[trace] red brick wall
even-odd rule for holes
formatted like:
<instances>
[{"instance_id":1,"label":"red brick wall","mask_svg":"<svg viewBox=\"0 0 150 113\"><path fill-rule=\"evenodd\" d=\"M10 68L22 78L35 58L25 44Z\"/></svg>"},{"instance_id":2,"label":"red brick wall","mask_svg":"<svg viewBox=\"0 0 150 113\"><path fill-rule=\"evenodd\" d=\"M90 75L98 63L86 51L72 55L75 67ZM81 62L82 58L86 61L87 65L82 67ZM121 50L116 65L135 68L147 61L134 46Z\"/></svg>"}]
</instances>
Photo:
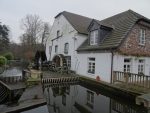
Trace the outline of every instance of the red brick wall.
<instances>
[{"instance_id":1,"label":"red brick wall","mask_svg":"<svg viewBox=\"0 0 150 113\"><path fill-rule=\"evenodd\" d=\"M122 44L119 48L119 50L118 48L119 53L126 55L141 56L150 56L150 28L142 25L140 24L136 24L132 29ZM145 46L143 46L139 45L139 37L140 33L138 32L140 32L140 28L144 28L146 31L146 41Z\"/></svg>"}]
</instances>

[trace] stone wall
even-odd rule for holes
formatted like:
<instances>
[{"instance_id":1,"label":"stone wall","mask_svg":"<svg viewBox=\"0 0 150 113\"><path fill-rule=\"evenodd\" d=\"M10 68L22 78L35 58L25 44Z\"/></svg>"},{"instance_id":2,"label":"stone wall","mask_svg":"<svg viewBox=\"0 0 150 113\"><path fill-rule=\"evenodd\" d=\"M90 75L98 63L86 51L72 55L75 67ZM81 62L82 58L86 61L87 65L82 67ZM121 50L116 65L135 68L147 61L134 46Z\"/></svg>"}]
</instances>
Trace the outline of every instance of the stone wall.
<instances>
[{"instance_id":1,"label":"stone wall","mask_svg":"<svg viewBox=\"0 0 150 113\"><path fill-rule=\"evenodd\" d=\"M138 24L135 24L131 31L128 35L127 37L119 48L119 50L118 48L119 53L126 55L141 56L150 56L150 27L146 27L145 25L147 24L136 23ZM142 28L146 30L146 41L145 46L139 45L139 38L140 32L140 28Z\"/></svg>"}]
</instances>

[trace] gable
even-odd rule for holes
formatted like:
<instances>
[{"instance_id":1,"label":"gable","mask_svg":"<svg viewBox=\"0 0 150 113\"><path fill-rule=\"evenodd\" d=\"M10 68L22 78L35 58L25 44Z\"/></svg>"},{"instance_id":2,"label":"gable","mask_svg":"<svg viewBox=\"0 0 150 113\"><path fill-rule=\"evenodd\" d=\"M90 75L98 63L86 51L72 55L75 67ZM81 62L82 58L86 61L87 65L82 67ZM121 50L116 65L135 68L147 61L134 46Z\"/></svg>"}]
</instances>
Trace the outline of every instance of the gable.
<instances>
[{"instance_id":1,"label":"gable","mask_svg":"<svg viewBox=\"0 0 150 113\"><path fill-rule=\"evenodd\" d=\"M99 29L100 25L95 21L93 20L89 26L88 29L88 31L93 31L91 30Z\"/></svg>"},{"instance_id":2,"label":"gable","mask_svg":"<svg viewBox=\"0 0 150 113\"><path fill-rule=\"evenodd\" d=\"M50 39L52 40L56 38L57 38L57 31L59 30L61 35L64 36L64 35L68 35L73 32L77 32L68 21L63 15L60 15L56 18L55 19L53 25L51 29L50 35Z\"/></svg>"},{"instance_id":3,"label":"gable","mask_svg":"<svg viewBox=\"0 0 150 113\"><path fill-rule=\"evenodd\" d=\"M88 33L87 29L90 24L92 20L92 19L87 17L72 13L64 11L60 13L54 18L60 17L58 16L63 15L68 21L76 31L79 31L77 32L83 34L87 35Z\"/></svg>"},{"instance_id":4,"label":"gable","mask_svg":"<svg viewBox=\"0 0 150 113\"><path fill-rule=\"evenodd\" d=\"M145 26L145 24L148 25L150 25L150 24L146 23L148 24L144 23L144 25L140 23L136 23L128 35L124 41L120 46L118 49L118 52L122 54L128 55L141 56L150 56L150 37L149 39L150 35L150 27ZM140 29L145 29L146 32L145 45L140 45L139 43Z\"/></svg>"}]
</instances>

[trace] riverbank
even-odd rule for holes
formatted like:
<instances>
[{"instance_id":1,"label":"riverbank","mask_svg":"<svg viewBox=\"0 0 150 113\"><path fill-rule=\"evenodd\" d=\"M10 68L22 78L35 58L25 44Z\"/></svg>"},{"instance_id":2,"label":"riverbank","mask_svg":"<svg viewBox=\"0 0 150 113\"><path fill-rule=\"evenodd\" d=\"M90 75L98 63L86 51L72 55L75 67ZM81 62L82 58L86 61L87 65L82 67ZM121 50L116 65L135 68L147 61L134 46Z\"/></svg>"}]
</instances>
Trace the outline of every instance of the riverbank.
<instances>
[{"instance_id":1,"label":"riverbank","mask_svg":"<svg viewBox=\"0 0 150 113\"><path fill-rule=\"evenodd\" d=\"M134 99L138 96L144 94L144 93L137 91L135 91L124 88L119 87L119 84L118 86L116 85L101 81L97 81L94 79L88 77L82 76L80 76L80 82L86 84L87 86L91 86L98 90L99 89L103 90L108 92L108 91L112 93L112 94L120 97Z\"/></svg>"}]
</instances>

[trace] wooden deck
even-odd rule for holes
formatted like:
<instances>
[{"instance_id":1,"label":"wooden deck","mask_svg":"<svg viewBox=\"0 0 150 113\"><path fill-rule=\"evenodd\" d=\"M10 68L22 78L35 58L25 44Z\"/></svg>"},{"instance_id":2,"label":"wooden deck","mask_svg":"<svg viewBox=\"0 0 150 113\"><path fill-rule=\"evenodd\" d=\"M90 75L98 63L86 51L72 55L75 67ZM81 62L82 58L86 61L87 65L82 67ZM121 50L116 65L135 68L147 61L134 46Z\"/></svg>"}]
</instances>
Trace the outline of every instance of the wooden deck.
<instances>
[{"instance_id":1,"label":"wooden deck","mask_svg":"<svg viewBox=\"0 0 150 113\"><path fill-rule=\"evenodd\" d=\"M10 89L11 90L12 90L25 89L26 87L25 83L24 82L20 82L16 84L7 84L7 85Z\"/></svg>"},{"instance_id":2,"label":"wooden deck","mask_svg":"<svg viewBox=\"0 0 150 113\"><path fill-rule=\"evenodd\" d=\"M8 88L10 91L22 89L26 88L25 82L21 82L13 83L14 84L10 83L5 83L2 81L0 81L0 85L1 84Z\"/></svg>"},{"instance_id":3,"label":"wooden deck","mask_svg":"<svg viewBox=\"0 0 150 113\"><path fill-rule=\"evenodd\" d=\"M0 105L1 113L10 113L14 112L12 113L21 112L27 110L32 109L39 106L44 105L46 105L46 101L44 97L41 85L40 84L35 86L34 86L26 89L22 96L21 97L18 102L19 103L13 106L9 106L5 105L1 106Z\"/></svg>"},{"instance_id":4,"label":"wooden deck","mask_svg":"<svg viewBox=\"0 0 150 113\"><path fill-rule=\"evenodd\" d=\"M32 74L34 79L35 75L37 77L34 72L30 73L32 72L26 70L24 71L23 72L23 77L20 78L20 77L16 79L17 78L8 77L10 78L2 78L3 82L1 81L5 87L6 87L11 91L13 92L21 89L25 89L25 90L22 95L18 101L18 103L10 102L9 105L4 105L0 106L1 111L0 112L5 113L10 113L15 112L13 113L20 112L34 108L42 105L46 105L46 101L44 97L43 92L42 86L40 81L38 81L38 85L33 85L29 87L25 87L27 86L25 83L25 81L28 79L25 77L32 77ZM38 72L39 77L41 74L39 73Z\"/></svg>"}]
</instances>

